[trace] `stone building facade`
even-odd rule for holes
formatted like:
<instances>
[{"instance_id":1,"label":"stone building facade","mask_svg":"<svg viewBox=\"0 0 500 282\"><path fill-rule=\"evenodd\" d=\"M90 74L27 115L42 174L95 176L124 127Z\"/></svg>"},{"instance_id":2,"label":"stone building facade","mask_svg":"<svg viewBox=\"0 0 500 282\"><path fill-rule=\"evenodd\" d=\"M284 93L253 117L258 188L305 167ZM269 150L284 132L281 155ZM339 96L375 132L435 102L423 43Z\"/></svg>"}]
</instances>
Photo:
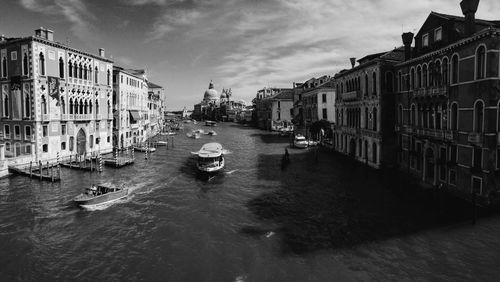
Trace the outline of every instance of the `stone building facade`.
<instances>
[{"instance_id":1,"label":"stone building facade","mask_svg":"<svg viewBox=\"0 0 500 282\"><path fill-rule=\"evenodd\" d=\"M369 55L358 60L359 65L355 66L355 58L351 58L352 69L344 70L335 75L336 99L336 118L337 122L334 129L333 140L334 149L374 168L389 167L394 164L394 94L393 90L394 84L394 65L401 62L404 57L404 51L401 47L391 51Z\"/></svg>"},{"instance_id":2,"label":"stone building facade","mask_svg":"<svg viewBox=\"0 0 500 282\"><path fill-rule=\"evenodd\" d=\"M482 201L499 200L497 196L500 182L500 44L500 21L489 21L474 19L478 1L465 0L460 3L465 17L447 15L431 12L415 37L415 48L411 48L413 33L404 33L403 38L407 52L406 60L396 66L397 78L396 110L397 114L396 126L398 150L397 159L400 168L418 178L428 186L443 187L461 196L478 195Z\"/></svg>"},{"instance_id":3,"label":"stone building facade","mask_svg":"<svg viewBox=\"0 0 500 282\"><path fill-rule=\"evenodd\" d=\"M31 161L55 161L58 155L62 158L71 155L104 153L112 151L112 129L111 78L113 62L105 57L104 49L99 49L99 56L75 49L55 41L53 31L42 28L36 30L34 36L18 38L0 38L0 141L5 144L6 153L12 163L25 163Z\"/></svg>"}]
</instances>

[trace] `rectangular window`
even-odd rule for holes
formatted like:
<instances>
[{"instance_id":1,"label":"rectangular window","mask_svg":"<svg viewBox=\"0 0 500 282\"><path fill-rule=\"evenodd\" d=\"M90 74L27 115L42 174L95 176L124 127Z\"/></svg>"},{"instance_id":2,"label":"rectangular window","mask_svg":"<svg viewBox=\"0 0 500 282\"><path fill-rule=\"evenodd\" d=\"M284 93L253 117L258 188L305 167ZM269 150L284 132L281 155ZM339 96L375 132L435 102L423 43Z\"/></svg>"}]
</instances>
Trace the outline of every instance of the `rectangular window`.
<instances>
[{"instance_id":1,"label":"rectangular window","mask_svg":"<svg viewBox=\"0 0 500 282\"><path fill-rule=\"evenodd\" d=\"M428 34L424 34L422 37L422 45L423 47L427 47L429 44L429 36Z\"/></svg>"},{"instance_id":2,"label":"rectangular window","mask_svg":"<svg viewBox=\"0 0 500 282\"><path fill-rule=\"evenodd\" d=\"M43 144L42 147L42 151L45 153L49 152L48 151L48 144Z\"/></svg>"},{"instance_id":3,"label":"rectangular window","mask_svg":"<svg viewBox=\"0 0 500 282\"><path fill-rule=\"evenodd\" d=\"M473 167L479 169L483 168L482 167L482 148L480 147L475 147L473 151Z\"/></svg>"},{"instance_id":4,"label":"rectangular window","mask_svg":"<svg viewBox=\"0 0 500 282\"><path fill-rule=\"evenodd\" d=\"M31 154L31 144L26 144L24 148L25 148L25 154Z\"/></svg>"},{"instance_id":5,"label":"rectangular window","mask_svg":"<svg viewBox=\"0 0 500 282\"><path fill-rule=\"evenodd\" d=\"M43 126L42 129L42 135L43 137L47 137L48 135L48 128L47 126Z\"/></svg>"},{"instance_id":6,"label":"rectangular window","mask_svg":"<svg viewBox=\"0 0 500 282\"><path fill-rule=\"evenodd\" d=\"M457 147L456 145L452 145L450 146L450 150L449 161L450 161L454 163L458 162L457 161Z\"/></svg>"},{"instance_id":7,"label":"rectangular window","mask_svg":"<svg viewBox=\"0 0 500 282\"><path fill-rule=\"evenodd\" d=\"M481 195L482 193L482 178L476 177L473 176L471 182L471 192L477 194L477 195Z\"/></svg>"},{"instance_id":8,"label":"rectangular window","mask_svg":"<svg viewBox=\"0 0 500 282\"><path fill-rule=\"evenodd\" d=\"M69 151L73 151L74 147L74 138L72 135L69 139Z\"/></svg>"},{"instance_id":9,"label":"rectangular window","mask_svg":"<svg viewBox=\"0 0 500 282\"><path fill-rule=\"evenodd\" d=\"M66 142L62 142L61 145L61 150L66 150Z\"/></svg>"},{"instance_id":10,"label":"rectangular window","mask_svg":"<svg viewBox=\"0 0 500 282\"><path fill-rule=\"evenodd\" d=\"M327 110L328 109L324 108L322 110L322 118L326 120L327 118L328 120L327 114Z\"/></svg>"},{"instance_id":11,"label":"rectangular window","mask_svg":"<svg viewBox=\"0 0 500 282\"><path fill-rule=\"evenodd\" d=\"M17 51L12 51L11 54L11 60L13 61L17 60Z\"/></svg>"},{"instance_id":12,"label":"rectangular window","mask_svg":"<svg viewBox=\"0 0 500 282\"><path fill-rule=\"evenodd\" d=\"M435 42L443 40L442 39L442 28L440 27L436 29L435 28L434 40Z\"/></svg>"},{"instance_id":13,"label":"rectangular window","mask_svg":"<svg viewBox=\"0 0 500 282\"><path fill-rule=\"evenodd\" d=\"M90 135L89 140L89 147L92 148L93 148L94 139L93 135Z\"/></svg>"},{"instance_id":14,"label":"rectangular window","mask_svg":"<svg viewBox=\"0 0 500 282\"><path fill-rule=\"evenodd\" d=\"M450 170L449 173L449 184L452 185L456 185L456 171L454 170Z\"/></svg>"},{"instance_id":15,"label":"rectangular window","mask_svg":"<svg viewBox=\"0 0 500 282\"><path fill-rule=\"evenodd\" d=\"M20 126L16 125L14 126L15 132L15 137L16 139L20 139L21 135L20 128Z\"/></svg>"},{"instance_id":16,"label":"rectangular window","mask_svg":"<svg viewBox=\"0 0 500 282\"><path fill-rule=\"evenodd\" d=\"M62 135L66 135L66 126L67 125L63 124L61 126L61 133Z\"/></svg>"},{"instance_id":17,"label":"rectangular window","mask_svg":"<svg viewBox=\"0 0 500 282\"><path fill-rule=\"evenodd\" d=\"M31 128L30 126L26 126L25 129L25 137L26 139L30 139L31 137Z\"/></svg>"},{"instance_id":18,"label":"rectangular window","mask_svg":"<svg viewBox=\"0 0 500 282\"><path fill-rule=\"evenodd\" d=\"M4 128L4 137L6 138L10 138L10 127L9 125L5 125Z\"/></svg>"},{"instance_id":19,"label":"rectangular window","mask_svg":"<svg viewBox=\"0 0 500 282\"><path fill-rule=\"evenodd\" d=\"M110 136L107 136L107 143L110 143Z\"/></svg>"},{"instance_id":20,"label":"rectangular window","mask_svg":"<svg viewBox=\"0 0 500 282\"><path fill-rule=\"evenodd\" d=\"M326 94L322 94L322 103L327 103L327 95Z\"/></svg>"},{"instance_id":21,"label":"rectangular window","mask_svg":"<svg viewBox=\"0 0 500 282\"><path fill-rule=\"evenodd\" d=\"M123 83L123 75L120 75L120 82Z\"/></svg>"}]
</instances>

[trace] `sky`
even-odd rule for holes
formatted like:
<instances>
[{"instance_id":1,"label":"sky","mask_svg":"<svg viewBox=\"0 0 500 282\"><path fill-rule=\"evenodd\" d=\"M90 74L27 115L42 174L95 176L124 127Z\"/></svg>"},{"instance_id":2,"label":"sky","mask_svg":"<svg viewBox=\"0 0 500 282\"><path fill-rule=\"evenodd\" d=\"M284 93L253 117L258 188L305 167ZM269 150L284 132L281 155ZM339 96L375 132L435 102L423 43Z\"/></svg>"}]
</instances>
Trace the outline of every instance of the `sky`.
<instances>
[{"instance_id":1,"label":"sky","mask_svg":"<svg viewBox=\"0 0 500 282\"><path fill-rule=\"evenodd\" d=\"M167 94L167 110L191 109L203 99L203 94L212 79L219 94L223 87L232 89L232 98L249 102L255 97L257 90L267 87L292 87L293 82L303 82L312 77L334 74L342 69L350 67L349 57L360 58L372 53L388 51L401 45L401 33L408 30L416 33L431 11L462 16L458 0L266 0L18 0L1 0L0 7L3 12L0 18L0 33L8 37L19 37L32 35L37 27L53 29L55 41L67 43L72 47L97 54L100 47L105 48L107 57L112 57L116 65L127 68L146 69L149 80L164 87ZM481 0L475 18L488 19L500 19L500 0Z\"/></svg>"}]
</instances>

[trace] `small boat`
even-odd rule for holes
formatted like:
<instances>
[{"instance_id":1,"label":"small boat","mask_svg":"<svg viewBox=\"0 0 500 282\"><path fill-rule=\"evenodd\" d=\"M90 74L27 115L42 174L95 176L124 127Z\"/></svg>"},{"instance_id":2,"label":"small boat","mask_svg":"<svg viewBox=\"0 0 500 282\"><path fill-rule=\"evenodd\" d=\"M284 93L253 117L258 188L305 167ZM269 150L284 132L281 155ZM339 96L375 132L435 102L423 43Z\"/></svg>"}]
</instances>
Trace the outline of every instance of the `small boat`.
<instances>
[{"instance_id":1,"label":"small boat","mask_svg":"<svg viewBox=\"0 0 500 282\"><path fill-rule=\"evenodd\" d=\"M197 129L192 131L195 133L204 134L206 134L204 135L209 134L202 129Z\"/></svg>"},{"instance_id":2,"label":"small boat","mask_svg":"<svg viewBox=\"0 0 500 282\"><path fill-rule=\"evenodd\" d=\"M308 146L316 146L320 143L317 141L309 140L308 142Z\"/></svg>"},{"instance_id":3,"label":"small boat","mask_svg":"<svg viewBox=\"0 0 500 282\"><path fill-rule=\"evenodd\" d=\"M213 142L215 143L208 143L204 144L198 152L193 152L191 153L198 156L197 165L198 170L202 172L208 173L212 173L217 172L223 169L225 164L224 157L224 151L221 144Z\"/></svg>"},{"instance_id":4,"label":"small boat","mask_svg":"<svg viewBox=\"0 0 500 282\"><path fill-rule=\"evenodd\" d=\"M175 135L178 133L171 131L167 131L169 132L164 132L160 133L160 135L167 136L171 135Z\"/></svg>"},{"instance_id":5,"label":"small boat","mask_svg":"<svg viewBox=\"0 0 500 282\"><path fill-rule=\"evenodd\" d=\"M211 121L207 120L206 122L205 120L205 125L208 126L215 126L218 124L214 121Z\"/></svg>"},{"instance_id":6,"label":"small boat","mask_svg":"<svg viewBox=\"0 0 500 282\"><path fill-rule=\"evenodd\" d=\"M143 152L155 152L156 150L156 148L152 147L140 146L142 147L134 147L135 152L136 151Z\"/></svg>"},{"instance_id":7,"label":"small boat","mask_svg":"<svg viewBox=\"0 0 500 282\"><path fill-rule=\"evenodd\" d=\"M185 135L189 138L197 139L201 138L201 134L197 132L190 132L192 133L188 133Z\"/></svg>"},{"instance_id":8,"label":"small boat","mask_svg":"<svg viewBox=\"0 0 500 282\"><path fill-rule=\"evenodd\" d=\"M156 146L166 146L168 145L168 141L164 141L161 140L157 141L154 143Z\"/></svg>"},{"instance_id":9,"label":"small boat","mask_svg":"<svg viewBox=\"0 0 500 282\"><path fill-rule=\"evenodd\" d=\"M92 185L84 190L85 192L75 197L73 200L77 205L84 207L90 206L94 206L106 204L116 201L128 196L128 188L124 188L123 185L119 187L108 184L103 184L101 185Z\"/></svg>"},{"instance_id":10,"label":"small boat","mask_svg":"<svg viewBox=\"0 0 500 282\"><path fill-rule=\"evenodd\" d=\"M212 130L208 132L208 135L215 136L218 134L214 131Z\"/></svg>"},{"instance_id":11,"label":"small boat","mask_svg":"<svg viewBox=\"0 0 500 282\"><path fill-rule=\"evenodd\" d=\"M294 139L294 147L299 148L307 148L309 144L309 143L304 136L300 135L296 135Z\"/></svg>"}]
</instances>

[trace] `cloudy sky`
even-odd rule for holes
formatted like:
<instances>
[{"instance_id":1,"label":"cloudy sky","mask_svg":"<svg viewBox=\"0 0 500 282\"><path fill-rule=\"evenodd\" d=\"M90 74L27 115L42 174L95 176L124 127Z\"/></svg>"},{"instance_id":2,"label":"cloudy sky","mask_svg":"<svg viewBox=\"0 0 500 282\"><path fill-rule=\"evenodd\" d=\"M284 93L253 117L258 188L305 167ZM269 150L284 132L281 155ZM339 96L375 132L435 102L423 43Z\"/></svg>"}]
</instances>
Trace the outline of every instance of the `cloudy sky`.
<instances>
[{"instance_id":1,"label":"cloudy sky","mask_svg":"<svg viewBox=\"0 0 500 282\"><path fill-rule=\"evenodd\" d=\"M164 86L168 94L168 109L190 108L201 100L210 80L214 81L217 91L224 87L233 89L233 98L251 101L257 90L265 86L291 87L293 81L300 82L315 76L333 75L342 68L349 67L349 58L389 50L401 44L401 31L417 31L431 11L457 15L462 15L458 0L272 0L55 0L3 0L0 21L0 33L10 37L31 35L34 29L42 26L55 31L55 40L68 43L73 47L96 53L99 47L106 48L106 56L111 56L118 66L147 69L150 81ZM500 19L500 0L481 0L476 18Z\"/></svg>"}]
</instances>

